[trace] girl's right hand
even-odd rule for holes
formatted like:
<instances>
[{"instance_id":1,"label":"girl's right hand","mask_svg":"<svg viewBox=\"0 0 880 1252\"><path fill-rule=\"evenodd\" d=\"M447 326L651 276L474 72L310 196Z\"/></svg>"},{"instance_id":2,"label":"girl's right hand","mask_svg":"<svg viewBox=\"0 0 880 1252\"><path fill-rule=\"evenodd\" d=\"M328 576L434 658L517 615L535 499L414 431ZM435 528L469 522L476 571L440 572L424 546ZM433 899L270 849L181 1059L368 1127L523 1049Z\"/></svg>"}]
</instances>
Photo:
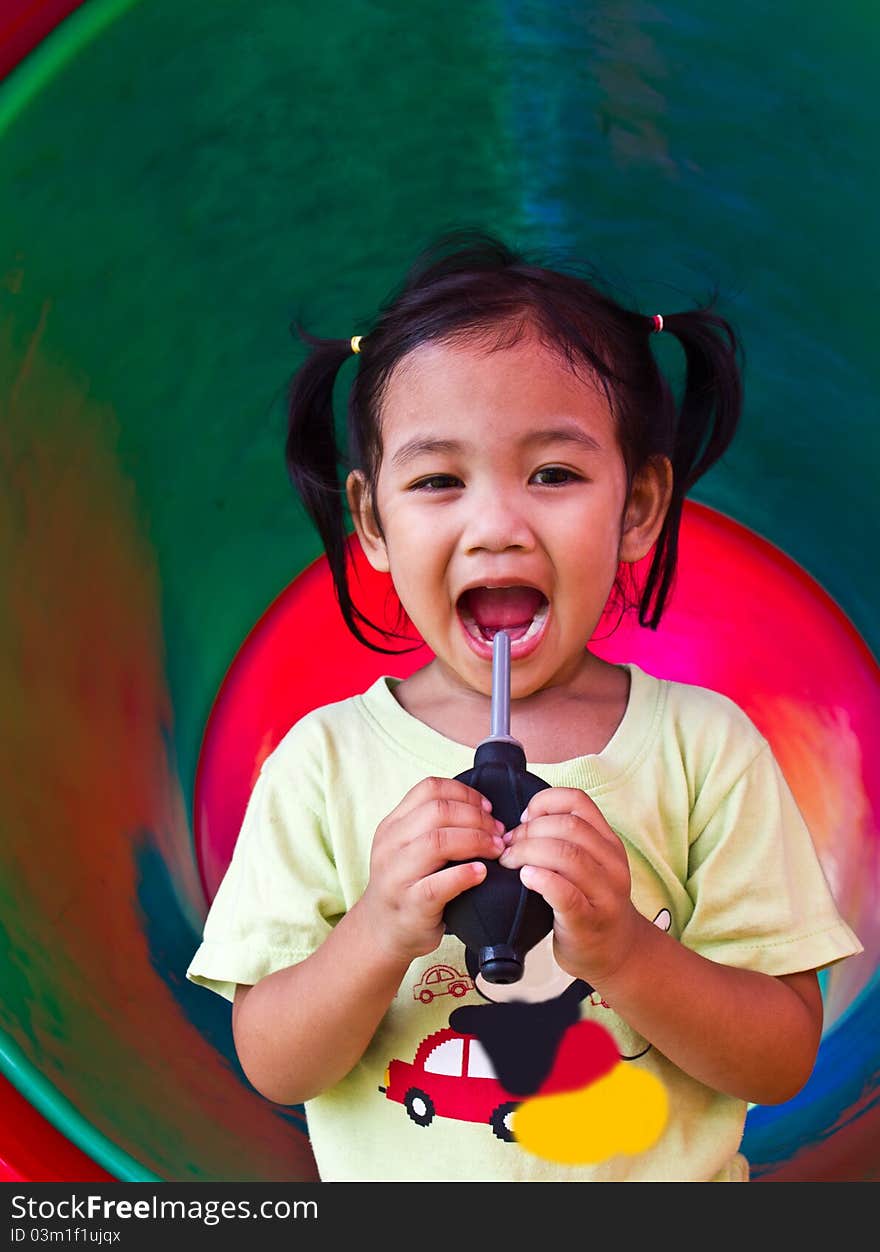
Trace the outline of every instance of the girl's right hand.
<instances>
[{"instance_id":1,"label":"girl's right hand","mask_svg":"<svg viewBox=\"0 0 880 1252\"><path fill-rule=\"evenodd\" d=\"M369 918L369 931L392 958L407 962L433 951L444 935L443 911L448 901L482 881L486 874L486 866L470 858L496 859L505 849L502 826L483 805L488 803L478 791L453 778L427 777L414 786L380 824L373 839L369 883L357 907Z\"/></svg>"}]
</instances>

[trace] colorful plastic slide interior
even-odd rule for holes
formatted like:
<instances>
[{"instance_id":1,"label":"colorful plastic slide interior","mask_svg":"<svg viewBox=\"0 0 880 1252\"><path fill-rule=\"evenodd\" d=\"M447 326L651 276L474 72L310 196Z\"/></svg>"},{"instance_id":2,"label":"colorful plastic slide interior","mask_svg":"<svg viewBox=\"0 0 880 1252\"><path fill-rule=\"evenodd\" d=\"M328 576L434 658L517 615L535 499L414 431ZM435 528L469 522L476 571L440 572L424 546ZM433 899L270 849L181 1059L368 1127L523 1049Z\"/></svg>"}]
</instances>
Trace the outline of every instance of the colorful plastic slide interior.
<instances>
[{"instance_id":1,"label":"colorful plastic slide interior","mask_svg":"<svg viewBox=\"0 0 880 1252\"><path fill-rule=\"evenodd\" d=\"M261 763L292 723L314 706L363 690L382 672L404 676L431 658L425 650L388 658L356 644L342 626L324 558L283 473L284 386L301 353L288 328L296 315L321 335L359 334L411 255L435 230L467 218L524 242L587 254L614 279L622 270L645 310L682 308L714 279L747 347L747 405L740 439L687 503L674 599L657 634L609 619L596 634L596 652L731 695L767 735L805 816L839 905L866 951L822 975L827 1022L817 1066L805 1091L787 1105L749 1110L744 1147L758 1181L880 1179L880 909L880 685L874 494L878 465L871 397L877 294L862 269L874 241L862 205L876 203L872 71L856 9L804 21L753 1L712 17L694 0L648 10L497 2L329 7L232 0L185 7L173 0L13 1L0 20L0 396L0 1177L9 1180L312 1180L316 1175L302 1109L273 1106L250 1088L234 1058L228 1005L183 977ZM355 596L367 614L394 621L390 583L371 571L352 542Z\"/></svg>"}]
</instances>

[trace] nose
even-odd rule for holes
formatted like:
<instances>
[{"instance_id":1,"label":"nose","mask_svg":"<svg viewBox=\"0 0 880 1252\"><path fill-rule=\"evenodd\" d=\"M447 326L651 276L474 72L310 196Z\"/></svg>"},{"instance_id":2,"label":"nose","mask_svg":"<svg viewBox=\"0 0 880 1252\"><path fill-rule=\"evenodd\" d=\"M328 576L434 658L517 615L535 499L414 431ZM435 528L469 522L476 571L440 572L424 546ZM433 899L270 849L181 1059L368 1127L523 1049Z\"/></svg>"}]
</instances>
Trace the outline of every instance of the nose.
<instances>
[{"instance_id":1,"label":"nose","mask_svg":"<svg viewBox=\"0 0 880 1252\"><path fill-rule=\"evenodd\" d=\"M469 552L481 550L502 551L513 548L529 551L535 546L535 539L532 527L525 513L525 502L518 498L515 492L497 488L473 494L462 538L464 551Z\"/></svg>"}]
</instances>

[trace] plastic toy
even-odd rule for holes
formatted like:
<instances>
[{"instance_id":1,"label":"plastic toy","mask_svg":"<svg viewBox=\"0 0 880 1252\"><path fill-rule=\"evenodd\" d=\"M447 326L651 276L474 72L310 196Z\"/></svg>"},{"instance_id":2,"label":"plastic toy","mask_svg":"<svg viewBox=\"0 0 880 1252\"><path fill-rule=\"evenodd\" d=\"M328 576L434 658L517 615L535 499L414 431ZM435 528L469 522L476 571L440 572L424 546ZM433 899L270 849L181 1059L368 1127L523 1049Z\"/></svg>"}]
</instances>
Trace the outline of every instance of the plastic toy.
<instances>
[{"instance_id":1,"label":"plastic toy","mask_svg":"<svg viewBox=\"0 0 880 1252\"><path fill-rule=\"evenodd\" d=\"M489 983L514 983L522 977L524 954L552 929L553 912L541 896L523 885L518 872L488 859L486 876L478 885L462 893L447 905L444 915L448 932L460 938L476 955L479 973ZM508 831L519 824L520 816L531 798L550 784L527 771L525 753L521 743L509 734L510 706L510 636L501 629L494 635L491 707L491 733L476 748L473 768L455 776L491 800L494 814Z\"/></svg>"}]
</instances>

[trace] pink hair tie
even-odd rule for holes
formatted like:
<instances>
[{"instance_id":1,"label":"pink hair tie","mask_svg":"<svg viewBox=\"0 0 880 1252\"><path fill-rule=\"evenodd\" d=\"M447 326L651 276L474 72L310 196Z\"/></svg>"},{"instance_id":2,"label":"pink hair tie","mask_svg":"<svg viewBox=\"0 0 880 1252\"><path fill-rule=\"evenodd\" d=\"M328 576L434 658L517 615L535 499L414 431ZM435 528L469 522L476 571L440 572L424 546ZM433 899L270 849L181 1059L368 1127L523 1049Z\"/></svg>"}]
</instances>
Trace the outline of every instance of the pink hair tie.
<instances>
[{"instance_id":1,"label":"pink hair tie","mask_svg":"<svg viewBox=\"0 0 880 1252\"><path fill-rule=\"evenodd\" d=\"M662 314L655 314L652 319L653 323L653 329L652 333L660 333L664 327L664 320Z\"/></svg>"}]
</instances>

